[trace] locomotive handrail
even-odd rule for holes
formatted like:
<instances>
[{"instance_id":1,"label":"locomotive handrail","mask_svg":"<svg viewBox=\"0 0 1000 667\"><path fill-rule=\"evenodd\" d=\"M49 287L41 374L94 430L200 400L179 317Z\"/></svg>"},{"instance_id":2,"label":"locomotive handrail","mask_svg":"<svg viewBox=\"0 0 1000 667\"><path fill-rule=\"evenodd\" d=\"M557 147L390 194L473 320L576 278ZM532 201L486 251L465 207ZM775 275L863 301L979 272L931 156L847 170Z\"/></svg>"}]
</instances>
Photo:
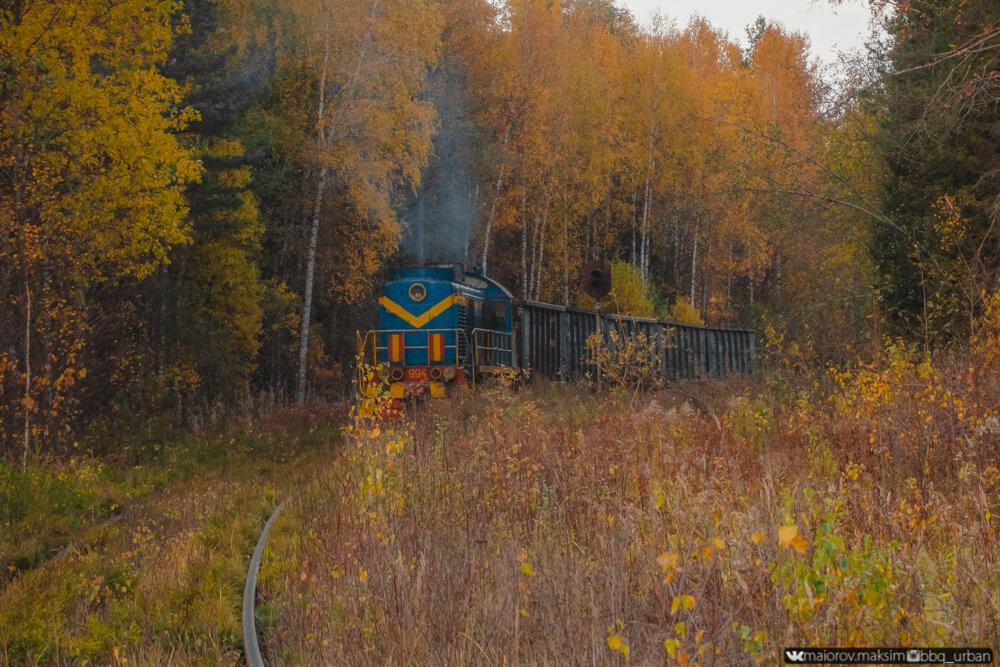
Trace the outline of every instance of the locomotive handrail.
<instances>
[{"instance_id":1,"label":"locomotive handrail","mask_svg":"<svg viewBox=\"0 0 1000 667\"><path fill-rule=\"evenodd\" d=\"M476 367L498 365L495 356L508 355L512 358L508 363L500 362L499 365L512 366L513 352L513 334L509 332L478 328L473 330L473 354L474 362ZM480 351L488 352L489 362L484 362L480 355Z\"/></svg>"},{"instance_id":2,"label":"locomotive handrail","mask_svg":"<svg viewBox=\"0 0 1000 667\"><path fill-rule=\"evenodd\" d=\"M404 335L425 334L425 341L432 334L456 333L457 338L454 344L444 345L445 349L456 349L456 365L462 365L458 355L459 348L458 337L465 341L467 348L469 341L465 331L461 329L375 329L367 331L362 338L360 330L357 334L359 354L363 361L368 348L368 340L380 334L391 335ZM379 363L377 353L383 350L388 351L388 346L379 346L376 338L371 348L372 354L371 363L375 364ZM404 350L426 347L427 343L423 345L406 345L404 337ZM406 366L404 354L403 366Z\"/></svg>"},{"instance_id":3,"label":"locomotive handrail","mask_svg":"<svg viewBox=\"0 0 1000 667\"><path fill-rule=\"evenodd\" d=\"M365 332L363 338L360 331L356 333L358 341L358 356L362 363L369 363L376 367L380 362L378 356L379 351L384 351L388 354L388 346L378 346L378 335L383 334L387 336L397 334L403 335L403 347L402 364L406 368L405 355L406 350L426 347L427 343L423 345L406 345L406 335L425 333L425 340L429 341L430 334L437 334L452 333L456 334L456 343L444 346L444 350L455 350L455 365L460 366L464 365L460 357L460 341L464 341L466 349L470 349L469 340L465 331L461 329L431 329L427 330L399 329L374 329ZM477 363L470 353L468 362L472 376L474 379ZM371 350L371 361L366 359L370 339L372 341ZM359 367L359 383L362 381ZM428 365L432 364L428 360Z\"/></svg>"}]
</instances>

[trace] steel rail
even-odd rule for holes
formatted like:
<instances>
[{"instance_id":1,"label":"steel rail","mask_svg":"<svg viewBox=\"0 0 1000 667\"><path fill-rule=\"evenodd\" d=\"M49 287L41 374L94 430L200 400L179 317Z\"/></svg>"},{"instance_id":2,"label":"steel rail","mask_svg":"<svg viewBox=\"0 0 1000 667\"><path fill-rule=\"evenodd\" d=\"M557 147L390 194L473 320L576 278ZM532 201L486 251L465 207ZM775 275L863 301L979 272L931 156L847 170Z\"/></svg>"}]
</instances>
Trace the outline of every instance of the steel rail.
<instances>
[{"instance_id":1,"label":"steel rail","mask_svg":"<svg viewBox=\"0 0 1000 667\"><path fill-rule=\"evenodd\" d=\"M262 554L271 526L282 509L289 502L290 497L284 500L273 512L264 527L258 541L249 566L246 582L244 589L242 614L243 620L244 650L248 667L265 667L261 655L256 631L254 606L257 577Z\"/></svg>"}]
</instances>

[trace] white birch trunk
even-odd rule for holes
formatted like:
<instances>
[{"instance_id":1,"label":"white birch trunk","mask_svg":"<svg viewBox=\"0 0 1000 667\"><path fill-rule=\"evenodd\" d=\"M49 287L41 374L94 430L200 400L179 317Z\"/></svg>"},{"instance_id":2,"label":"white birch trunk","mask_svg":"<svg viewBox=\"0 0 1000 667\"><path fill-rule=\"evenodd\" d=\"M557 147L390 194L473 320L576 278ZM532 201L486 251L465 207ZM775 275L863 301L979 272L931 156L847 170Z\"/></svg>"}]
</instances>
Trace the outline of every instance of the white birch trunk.
<instances>
[{"instance_id":1,"label":"white birch trunk","mask_svg":"<svg viewBox=\"0 0 1000 667\"><path fill-rule=\"evenodd\" d=\"M637 252L637 238L638 216L637 204L638 188L634 188L632 201L633 207L633 215L631 229L631 250L630 263L635 268L639 268Z\"/></svg>"},{"instance_id":2,"label":"white birch trunk","mask_svg":"<svg viewBox=\"0 0 1000 667\"><path fill-rule=\"evenodd\" d=\"M527 271L527 231L528 223L525 218L526 198L526 189L522 185L521 210L521 281L522 285L521 294L524 299L528 299L528 286L527 282L528 278Z\"/></svg>"},{"instance_id":3,"label":"white birch trunk","mask_svg":"<svg viewBox=\"0 0 1000 667\"><path fill-rule=\"evenodd\" d=\"M547 228L548 210L547 202L546 207L543 213L539 235L537 258L535 264L534 289L534 301L540 301L540 287L542 278L545 243L545 232Z\"/></svg>"},{"instance_id":4,"label":"white birch trunk","mask_svg":"<svg viewBox=\"0 0 1000 667\"><path fill-rule=\"evenodd\" d=\"M316 252L318 237L322 199L328 172L327 166L322 166L316 196L307 255L307 261L303 302L303 308L300 326L299 366L298 371L296 400L299 406L304 405L306 394L306 380L308 343L314 280Z\"/></svg>"},{"instance_id":5,"label":"white birch trunk","mask_svg":"<svg viewBox=\"0 0 1000 667\"><path fill-rule=\"evenodd\" d=\"M649 239L651 195L651 182L654 166L653 150L656 132L655 123L651 117L649 131L647 151L647 176L645 184L644 204L642 226L640 238L640 274L643 281L647 281L649 270L648 264L649 250Z\"/></svg>"},{"instance_id":6,"label":"white birch trunk","mask_svg":"<svg viewBox=\"0 0 1000 667\"><path fill-rule=\"evenodd\" d=\"M307 261L300 332L296 397L297 404L301 406L305 403L307 380L307 360L316 254L323 196L329 171L327 165L323 164L317 186L307 254ZM326 88L330 59L330 51L329 18L327 18L323 63L321 74L317 118L319 145L324 152L330 148L335 132L335 127L343 115L353 96L362 65L365 59L379 0L373 0L369 16L370 22L361 41L358 61L336 119L328 127L324 128L327 115Z\"/></svg>"},{"instance_id":7,"label":"white birch trunk","mask_svg":"<svg viewBox=\"0 0 1000 667\"><path fill-rule=\"evenodd\" d=\"M563 218L563 247L564 251L563 292L563 305L568 307L569 293L569 275L570 253L568 240L568 219L566 202L564 195Z\"/></svg>"},{"instance_id":8,"label":"white birch trunk","mask_svg":"<svg viewBox=\"0 0 1000 667\"><path fill-rule=\"evenodd\" d=\"M492 225L496 211L503 184L505 166L504 150L508 141L511 129L511 124L508 124L501 147L501 162L493 202L486 226L481 264L483 272L486 275Z\"/></svg>"},{"instance_id":9,"label":"white birch trunk","mask_svg":"<svg viewBox=\"0 0 1000 667\"><path fill-rule=\"evenodd\" d=\"M541 225L540 220L534 220L531 225L530 239L526 247L531 260L526 265L528 274L526 298L531 299L531 295L534 291L535 279L534 281L536 264L538 237ZM524 224L528 224L527 217Z\"/></svg>"},{"instance_id":10,"label":"white birch trunk","mask_svg":"<svg viewBox=\"0 0 1000 667\"><path fill-rule=\"evenodd\" d=\"M700 223L700 215L696 219L695 231L693 237L693 245L691 269L690 302L691 309L695 309L696 305L696 285L697 267L698 245L698 234Z\"/></svg>"},{"instance_id":11,"label":"white birch trunk","mask_svg":"<svg viewBox=\"0 0 1000 667\"><path fill-rule=\"evenodd\" d=\"M645 197L643 221L643 225L640 248L641 256L641 269L640 273L643 281L648 280L649 268L649 255L650 233L649 213L651 202L651 196L650 179L647 179Z\"/></svg>"},{"instance_id":12,"label":"white birch trunk","mask_svg":"<svg viewBox=\"0 0 1000 667\"><path fill-rule=\"evenodd\" d=\"M680 277L680 215L674 215L674 259L673 263L674 279L674 285L679 289Z\"/></svg>"}]
</instances>

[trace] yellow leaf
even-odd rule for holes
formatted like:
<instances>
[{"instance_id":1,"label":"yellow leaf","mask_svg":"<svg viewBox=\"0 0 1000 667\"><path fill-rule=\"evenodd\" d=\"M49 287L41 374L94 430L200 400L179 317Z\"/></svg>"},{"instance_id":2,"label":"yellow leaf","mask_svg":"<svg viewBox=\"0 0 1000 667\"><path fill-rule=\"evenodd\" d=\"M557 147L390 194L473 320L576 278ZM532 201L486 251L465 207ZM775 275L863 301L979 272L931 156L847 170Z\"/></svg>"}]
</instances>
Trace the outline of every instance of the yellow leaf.
<instances>
[{"instance_id":1,"label":"yellow leaf","mask_svg":"<svg viewBox=\"0 0 1000 667\"><path fill-rule=\"evenodd\" d=\"M800 553L805 553L808 546L808 541L804 537L800 535L796 535L791 542L791 546Z\"/></svg>"},{"instance_id":2,"label":"yellow leaf","mask_svg":"<svg viewBox=\"0 0 1000 667\"><path fill-rule=\"evenodd\" d=\"M725 549L726 545L725 541L718 537L714 537L712 541L715 548L720 551Z\"/></svg>"},{"instance_id":3,"label":"yellow leaf","mask_svg":"<svg viewBox=\"0 0 1000 667\"><path fill-rule=\"evenodd\" d=\"M609 648L620 653L625 657L626 661L630 661L630 648L624 643L619 635L615 634L607 637L607 643Z\"/></svg>"},{"instance_id":4,"label":"yellow leaf","mask_svg":"<svg viewBox=\"0 0 1000 667\"><path fill-rule=\"evenodd\" d=\"M758 544L762 543L763 537L763 531L759 531L754 533L751 539L753 543Z\"/></svg>"},{"instance_id":5,"label":"yellow leaf","mask_svg":"<svg viewBox=\"0 0 1000 667\"><path fill-rule=\"evenodd\" d=\"M678 553L670 552L665 552L656 557L656 561L664 572L671 568L674 568L679 563L680 557Z\"/></svg>"},{"instance_id":6,"label":"yellow leaf","mask_svg":"<svg viewBox=\"0 0 1000 667\"><path fill-rule=\"evenodd\" d=\"M676 652L680 645L680 642L676 639L669 639L664 642L664 646L668 653L671 658L675 657Z\"/></svg>"},{"instance_id":7,"label":"yellow leaf","mask_svg":"<svg viewBox=\"0 0 1000 667\"><path fill-rule=\"evenodd\" d=\"M525 575L530 577L535 575L534 574L532 566L528 563L524 563L521 567L521 572Z\"/></svg>"},{"instance_id":8,"label":"yellow leaf","mask_svg":"<svg viewBox=\"0 0 1000 667\"><path fill-rule=\"evenodd\" d=\"M790 547L792 545L792 541L798 534L797 526L793 524L794 525L786 525L779 527L778 536L780 544L786 548Z\"/></svg>"},{"instance_id":9,"label":"yellow leaf","mask_svg":"<svg viewBox=\"0 0 1000 667\"><path fill-rule=\"evenodd\" d=\"M360 582L364 582L367 580L368 576L368 572L364 568L360 568L359 575L359 580Z\"/></svg>"},{"instance_id":10,"label":"yellow leaf","mask_svg":"<svg viewBox=\"0 0 1000 667\"><path fill-rule=\"evenodd\" d=\"M671 607L671 615L675 614L679 610L685 610L695 607L696 601L694 597L690 595L682 595L673 599Z\"/></svg>"}]
</instances>

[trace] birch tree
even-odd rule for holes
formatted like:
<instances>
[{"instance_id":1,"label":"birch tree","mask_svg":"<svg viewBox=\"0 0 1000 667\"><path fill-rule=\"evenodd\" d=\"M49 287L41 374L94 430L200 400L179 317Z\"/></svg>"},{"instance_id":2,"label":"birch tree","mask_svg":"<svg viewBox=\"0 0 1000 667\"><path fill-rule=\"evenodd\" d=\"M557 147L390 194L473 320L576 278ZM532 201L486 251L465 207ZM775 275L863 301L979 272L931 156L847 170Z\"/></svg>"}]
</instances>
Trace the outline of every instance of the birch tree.
<instances>
[{"instance_id":1,"label":"birch tree","mask_svg":"<svg viewBox=\"0 0 1000 667\"><path fill-rule=\"evenodd\" d=\"M324 220L358 221L357 240L366 245L372 236L382 236L384 246L393 246L399 234L393 195L402 187L416 188L431 145L434 109L419 97L440 41L440 20L430 1L372 0L363 3L344 0L304 0L297 6L315 70L315 134L313 148L316 182L306 237L305 268L296 389L297 403L304 404L307 388L307 361L313 309L317 254ZM377 262L361 261L349 251L364 252L356 243L347 247L344 259L354 270L341 277L348 283L336 287L350 299L378 267ZM329 230L348 242L356 239L342 230Z\"/></svg>"}]
</instances>

